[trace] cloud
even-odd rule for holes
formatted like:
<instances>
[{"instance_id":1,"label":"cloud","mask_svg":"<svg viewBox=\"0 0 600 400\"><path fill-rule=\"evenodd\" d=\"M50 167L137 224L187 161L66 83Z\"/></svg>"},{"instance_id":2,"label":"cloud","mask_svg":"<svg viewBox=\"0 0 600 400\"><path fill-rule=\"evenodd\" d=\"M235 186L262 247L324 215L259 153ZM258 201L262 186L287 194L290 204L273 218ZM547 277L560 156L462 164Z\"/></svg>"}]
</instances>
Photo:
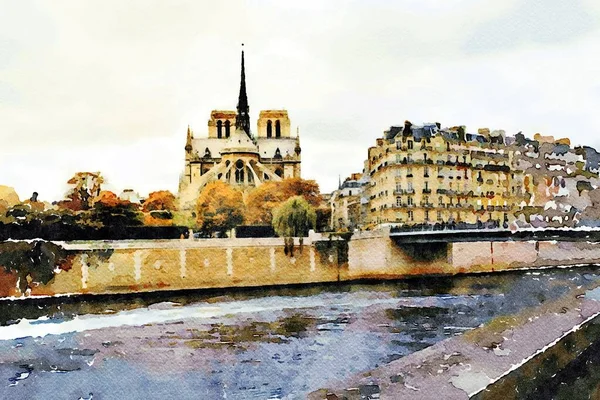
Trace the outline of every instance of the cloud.
<instances>
[{"instance_id":1,"label":"cloud","mask_svg":"<svg viewBox=\"0 0 600 400\"><path fill-rule=\"evenodd\" d=\"M521 46L552 45L572 41L599 28L598 15L595 9L581 0L567 2L560 0L530 0L516 2L513 7L489 21L479 21L472 34L464 43L464 51L468 54L505 50Z\"/></svg>"},{"instance_id":2,"label":"cloud","mask_svg":"<svg viewBox=\"0 0 600 400\"><path fill-rule=\"evenodd\" d=\"M34 1L4 2L0 19L0 52L6 61L0 61L0 144L11 152L0 158L1 184L14 185L22 197L37 189L47 199L59 199L64 193L64 182L77 170L101 170L117 192L128 186L143 193L161 188L176 190L183 163L183 147L188 123L200 137L205 131L211 109L235 109L239 80L239 44L245 42L248 89L253 124L260 109L288 108L293 127L300 125L304 177L317 179L325 192L334 189L339 177L361 170L367 150L388 126L410 120L415 123L440 121L443 125L466 124L471 131L483 126L532 135L536 132L572 137L574 143L600 144L591 133L599 126L600 88L595 83L600 38L595 20L600 7L592 1L574 3L506 1L493 3L470 0L450 3L436 0L319 2L239 1L220 3L185 1L64 1L56 2Z\"/></svg>"}]
</instances>

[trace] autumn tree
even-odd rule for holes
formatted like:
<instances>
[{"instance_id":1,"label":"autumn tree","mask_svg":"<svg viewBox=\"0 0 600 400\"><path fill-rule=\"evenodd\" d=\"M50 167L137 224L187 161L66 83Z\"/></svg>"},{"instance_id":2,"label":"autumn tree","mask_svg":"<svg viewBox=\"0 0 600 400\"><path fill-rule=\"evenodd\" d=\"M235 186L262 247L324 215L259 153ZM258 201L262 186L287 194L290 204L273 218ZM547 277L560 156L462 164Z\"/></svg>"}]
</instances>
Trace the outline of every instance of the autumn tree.
<instances>
[{"instance_id":1,"label":"autumn tree","mask_svg":"<svg viewBox=\"0 0 600 400\"><path fill-rule=\"evenodd\" d=\"M148 212L160 210L172 211L176 211L175 200L175 196L169 191L164 190L160 191L151 192L148 197L143 204L143 211Z\"/></svg>"},{"instance_id":2,"label":"autumn tree","mask_svg":"<svg viewBox=\"0 0 600 400\"><path fill-rule=\"evenodd\" d=\"M84 172L78 172L67 182L71 187L66 196L68 200L59 202L58 205L63 208L67 208L75 211L88 210L93 206L94 200L101 192L101 186L104 182L104 180L100 173Z\"/></svg>"},{"instance_id":3,"label":"autumn tree","mask_svg":"<svg viewBox=\"0 0 600 400\"><path fill-rule=\"evenodd\" d=\"M318 184L312 180L306 180L299 178L289 178L278 182L272 181L264 183L253 191L249 193L246 204L248 209L247 218L247 222L251 224L264 225L270 225L273 220L273 210L287 200L295 196L301 196L313 207L318 207L322 201Z\"/></svg>"},{"instance_id":4,"label":"autumn tree","mask_svg":"<svg viewBox=\"0 0 600 400\"><path fill-rule=\"evenodd\" d=\"M172 225L173 221L173 212L176 211L175 197L170 191L156 191L150 193L148 197L143 204L142 210L144 213L144 225Z\"/></svg>"},{"instance_id":5,"label":"autumn tree","mask_svg":"<svg viewBox=\"0 0 600 400\"><path fill-rule=\"evenodd\" d=\"M141 225L141 221L137 204L118 198L115 193L108 191L101 191L95 200L93 208L91 211L91 220L99 223L105 226L132 226Z\"/></svg>"},{"instance_id":6,"label":"autumn tree","mask_svg":"<svg viewBox=\"0 0 600 400\"><path fill-rule=\"evenodd\" d=\"M216 181L210 183L205 186L200 195L197 202L197 223L201 232L206 235L210 235L215 232L224 232L242 224L244 220L245 209L241 192L233 188L229 185L220 181Z\"/></svg>"}]
</instances>

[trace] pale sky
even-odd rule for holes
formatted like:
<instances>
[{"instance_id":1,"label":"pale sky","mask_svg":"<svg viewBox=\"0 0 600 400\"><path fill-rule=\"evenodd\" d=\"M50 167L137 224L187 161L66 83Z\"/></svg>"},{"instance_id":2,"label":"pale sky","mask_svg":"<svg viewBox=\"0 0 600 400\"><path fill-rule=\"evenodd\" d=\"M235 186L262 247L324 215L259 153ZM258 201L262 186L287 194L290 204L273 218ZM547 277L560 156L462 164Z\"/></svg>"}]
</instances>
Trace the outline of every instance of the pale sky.
<instances>
[{"instance_id":1,"label":"pale sky","mask_svg":"<svg viewBox=\"0 0 600 400\"><path fill-rule=\"evenodd\" d=\"M300 126L303 178L318 180L324 193L336 188L338 177L361 171L368 149L387 127L410 120L415 124L440 121L443 126L466 125L469 132L484 127L532 136L537 132L571 139L573 143L600 147L600 1L526 0L484 1L480 0L326 1L188 1L54 0L50 1L0 0L0 184L13 186L23 200L38 190L43 201L63 199L67 181L76 171L101 171L115 193L129 187L144 195L151 191L166 189L176 192L183 164L186 127L190 124L197 138L206 134L211 109L235 109L239 84L240 43L245 42L248 92L253 128L260 109L286 108L294 128Z\"/></svg>"}]
</instances>

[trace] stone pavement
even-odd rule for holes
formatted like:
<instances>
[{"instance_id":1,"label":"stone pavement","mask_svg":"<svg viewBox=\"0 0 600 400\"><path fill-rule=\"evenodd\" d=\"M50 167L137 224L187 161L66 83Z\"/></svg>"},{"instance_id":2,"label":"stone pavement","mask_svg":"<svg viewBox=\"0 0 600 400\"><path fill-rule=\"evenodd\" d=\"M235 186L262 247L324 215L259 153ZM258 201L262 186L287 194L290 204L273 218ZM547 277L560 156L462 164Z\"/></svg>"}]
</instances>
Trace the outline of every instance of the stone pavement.
<instances>
[{"instance_id":1,"label":"stone pavement","mask_svg":"<svg viewBox=\"0 0 600 400\"><path fill-rule=\"evenodd\" d=\"M526 310L516 315L500 317L479 328L441 342L363 374L333 383L330 387L317 390L309 395L309 400L362 399L467 399L473 396L485 397L487 387L505 377L538 355L543 356L545 351L550 350L558 343L589 324L598 322L600 313L600 287L594 288L582 288L567 294L556 301ZM577 356L576 352L569 347L567 357L554 357L561 359L562 364L557 366L562 367ZM515 398L515 394L504 393L501 398ZM585 341L580 346L590 345Z\"/></svg>"}]
</instances>

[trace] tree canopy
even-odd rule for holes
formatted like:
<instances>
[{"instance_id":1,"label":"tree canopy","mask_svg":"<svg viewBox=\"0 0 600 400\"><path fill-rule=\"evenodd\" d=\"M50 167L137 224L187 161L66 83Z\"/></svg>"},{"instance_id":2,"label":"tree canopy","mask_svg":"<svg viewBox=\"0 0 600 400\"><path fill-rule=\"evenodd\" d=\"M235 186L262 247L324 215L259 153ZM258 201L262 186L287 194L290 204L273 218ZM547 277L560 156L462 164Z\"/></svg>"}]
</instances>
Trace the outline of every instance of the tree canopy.
<instances>
[{"instance_id":1,"label":"tree canopy","mask_svg":"<svg viewBox=\"0 0 600 400\"><path fill-rule=\"evenodd\" d=\"M51 242L39 241L29 242L6 242L0 243L0 264L6 271L15 273L18 277L18 284L21 292L25 293L29 285L28 277L35 283L47 284L54 276L54 270L64 264L67 260L67 252L61 247Z\"/></svg>"},{"instance_id":2,"label":"tree canopy","mask_svg":"<svg viewBox=\"0 0 600 400\"><path fill-rule=\"evenodd\" d=\"M273 226L277 234L284 237L302 237L307 236L310 229L314 229L316 225L316 216L315 209L301 196L295 196L290 198L274 210L273 221Z\"/></svg>"},{"instance_id":3,"label":"tree canopy","mask_svg":"<svg viewBox=\"0 0 600 400\"><path fill-rule=\"evenodd\" d=\"M215 232L223 232L242 224L244 220L245 209L241 192L233 188L229 185L220 181L216 181L210 183L205 186L200 195L197 202L197 223L200 229L204 234L209 235Z\"/></svg>"},{"instance_id":4,"label":"tree canopy","mask_svg":"<svg viewBox=\"0 0 600 400\"><path fill-rule=\"evenodd\" d=\"M175 196L169 191L164 190L160 191L151 192L148 197L143 204L143 211L146 212L161 210L172 211L176 211L175 200Z\"/></svg>"},{"instance_id":5,"label":"tree canopy","mask_svg":"<svg viewBox=\"0 0 600 400\"><path fill-rule=\"evenodd\" d=\"M313 207L318 207L322 201L318 184L312 180L306 180L299 178L290 178L277 182L272 181L264 183L253 191L249 193L246 203L248 211L247 214L247 223L252 224L259 224L270 225L273 220L273 212L275 208L279 206L288 199L297 196L301 196Z\"/></svg>"}]
</instances>

